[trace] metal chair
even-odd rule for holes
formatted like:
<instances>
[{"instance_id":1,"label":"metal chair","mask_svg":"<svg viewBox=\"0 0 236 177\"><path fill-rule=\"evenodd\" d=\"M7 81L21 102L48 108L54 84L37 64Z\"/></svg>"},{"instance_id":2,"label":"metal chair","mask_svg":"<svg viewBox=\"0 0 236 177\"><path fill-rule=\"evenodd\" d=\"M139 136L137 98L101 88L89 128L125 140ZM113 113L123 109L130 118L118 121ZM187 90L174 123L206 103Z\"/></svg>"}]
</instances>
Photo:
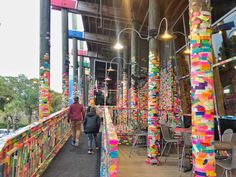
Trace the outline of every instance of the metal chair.
<instances>
[{"instance_id":1,"label":"metal chair","mask_svg":"<svg viewBox=\"0 0 236 177\"><path fill-rule=\"evenodd\" d=\"M232 170L236 169L236 147L234 147L232 151L232 155L227 158L228 159L218 160L216 161L216 165L222 168L223 168L223 170L222 177L224 176L229 177L233 177L232 172ZM236 139L235 134L234 134L232 129L226 129L223 134L222 137L222 141L231 142L233 140L234 143Z\"/></svg>"},{"instance_id":2,"label":"metal chair","mask_svg":"<svg viewBox=\"0 0 236 177\"><path fill-rule=\"evenodd\" d=\"M187 155L191 156L192 150L192 142L191 133L183 133L183 143L184 141L183 145L184 144L181 157L180 170L180 176L182 175L182 171L181 168L184 167L185 163L184 165L186 155Z\"/></svg>"},{"instance_id":3,"label":"metal chair","mask_svg":"<svg viewBox=\"0 0 236 177\"><path fill-rule=\"evenodd\" d=\"M234 156L236 156L235 148L234 148L233 152L233 158L225 160L218 160L216 161L216 165L217 165L224 169L222 175L222 177L224 176L229 177L233 177L232 170L235 170L236 168L236 157L235 158ZM228 174L229 172L229 176Z\"/></svg>"},{"instance_id":4,"label":"metal chair","mask_svg":"<svg viewBox=\"0 0 236 177\"><path fill-rule=\"evenodd\" d=\"M233 134L233 130L231 129L226 129L223 134L222 137L222 141L229 142L231 142Z\"/></svg>"},{"instance_id":5,"label":"metal chair","mask_svg":"<svg viewBox=\"0 0 236 177\"><path fill-rule=\"evenodd\" d=\"M168 154L169 156L169 152L173 143L174 145L176 142L177 146L177 155L179 159L179 140L175 139L170 136L169 128L165 125L160 124L162 125L160 125L162 136L163 139L165 144L163 149L161 153L160 159L160 161L166 148L169 143L170 145L168 151L167 155ZM166 158L165 161L166 163ZM179 166L179 161L178 164Z\"/></svg>"},{"instance_id":6,"label":"metal chair","mask_svg":"<svg viewBox=\"0 0 236 177\"><path fill-rule=\"evenodd\" d=\"M225 159L225 160L232 157L232 153L231 151L221 150L216 151L218 152L216 156L216 159ZM225 142L231 142L231 141L233 137L233 130L231 129L226 129L223 134L222 137L222 141Z\"/></svg>"},{"instance_id":7,"label":"metal chair","mask_svg":"<svg viewBox=\"0 0 236 177\"><path fill-rule=\"evenodd\" d=\"M143 147L147 146L146 141L145 144L138 144L140 138L143 137L147 140L147 133L146 132L142 132L140 133L134 133L133 137L133 141L131 151L130 149L129 157L131 157L132 152L138 147Z\"/></svg>"}]
</instances>

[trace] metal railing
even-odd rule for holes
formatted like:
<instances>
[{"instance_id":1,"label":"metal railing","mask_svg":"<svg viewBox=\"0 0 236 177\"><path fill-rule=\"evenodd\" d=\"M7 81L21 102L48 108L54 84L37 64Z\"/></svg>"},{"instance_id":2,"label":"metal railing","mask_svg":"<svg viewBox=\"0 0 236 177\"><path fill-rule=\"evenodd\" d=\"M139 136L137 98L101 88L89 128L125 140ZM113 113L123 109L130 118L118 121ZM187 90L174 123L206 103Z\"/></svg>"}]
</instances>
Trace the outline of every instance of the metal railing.
<instances>
[{"instance_id":1,"label":"metal railing","mask_svg":"<svg viewBox=\"0 0 236 177\"><path fill-rule=\"evenodd\" d=\"M45 118L39 121L20 129L12 134L6 136L0 139L0 177L32 177L40 175L47 167L50 162L67 140L70 135L70 126L67 120L67 113L68 109L64 109Z\"/></svg>"},{"instance_id":2,"label":"metal railing","mask_svg":"<svg viewBox=\"0 0 236 177\"><path fill-rule=\"evenodd\" d=\"M101 155L101 159L100 176L103 177L117 177L118 169L118 138L116 132L116 131L112 122L111 116L109 111L107 107L105 107L104 114L105 112L104 119L103 125L104 123L102 134L102 144Z\"/></svg>"}]
</instances>

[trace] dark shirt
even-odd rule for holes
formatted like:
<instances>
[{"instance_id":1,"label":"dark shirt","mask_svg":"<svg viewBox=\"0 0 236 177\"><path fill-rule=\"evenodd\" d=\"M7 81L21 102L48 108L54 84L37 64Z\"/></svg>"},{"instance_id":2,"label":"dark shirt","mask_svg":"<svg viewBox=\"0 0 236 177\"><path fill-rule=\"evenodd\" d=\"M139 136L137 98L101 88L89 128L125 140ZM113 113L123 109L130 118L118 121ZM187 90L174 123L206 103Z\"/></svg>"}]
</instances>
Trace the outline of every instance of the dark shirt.
<instances>
[{"instance_id":1,"label":"dark shirt","mask_svg":"<svg viewBox=\"0 0 236 177\"><path fill-rule=\"evenodd\" d=\"M84 132L87 133L98 133L100 128L100 118L97 114L89 112L86 116L83 124L84 126Z\"/></svg>"}]
</instances>

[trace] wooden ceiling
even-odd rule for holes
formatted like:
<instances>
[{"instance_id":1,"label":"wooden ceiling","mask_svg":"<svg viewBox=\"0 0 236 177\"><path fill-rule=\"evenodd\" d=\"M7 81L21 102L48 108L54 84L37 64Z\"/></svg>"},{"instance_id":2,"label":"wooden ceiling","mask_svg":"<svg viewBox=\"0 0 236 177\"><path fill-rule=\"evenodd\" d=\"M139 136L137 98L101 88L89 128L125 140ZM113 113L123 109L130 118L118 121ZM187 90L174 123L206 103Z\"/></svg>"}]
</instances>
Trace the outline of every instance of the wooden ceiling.
<instances>
[{"instance_id":1,"label":"wooden ceiling","mask_svg":"<svg viewBox=\"0 0 236 177\"><path fill-rule=\"evenodd\" d=\"M86 32L93 36L96 36L100 40L88 40L88 45L89 51L95 52L101 56L110 59L118 54L111 48L114 44L117 35L120 30L127 27L131 27L132 19L136 20L138 24L137 30L143 35L148 35L148 0L78 0L78 10L82 16L84 25L85 31ZM169 28L174 23L188 5L188 0L157 0L160 4L161 13L161 17L167 17L169 24ZM125 34L122 34L122 38L124 38L129 42L130 32L126 32ZM99 11L102 3L102 11Z\"/></svg>"}]
</instances>

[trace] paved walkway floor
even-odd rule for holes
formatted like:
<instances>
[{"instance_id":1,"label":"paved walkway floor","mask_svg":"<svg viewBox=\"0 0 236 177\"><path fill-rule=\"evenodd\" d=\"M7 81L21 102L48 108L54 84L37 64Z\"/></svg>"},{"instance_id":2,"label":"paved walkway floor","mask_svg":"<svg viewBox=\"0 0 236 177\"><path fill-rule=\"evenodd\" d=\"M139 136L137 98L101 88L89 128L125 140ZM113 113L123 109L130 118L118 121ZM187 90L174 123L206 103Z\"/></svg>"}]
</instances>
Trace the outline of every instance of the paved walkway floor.
<instances>
[{"instance_id":1,"label":"paved walkway floor","mask_svg":"<svg viewBox=\"0 0 236 177\"><path fill-rule=\"evenodd\" d=\"M177 158L176 154L171 154L167 159L166 163L164 163L165 157L162 158L160 166L153 165L147 165L145 162L146 158L147 150L146 148L137 148L135 151L133 150L130 157L129 157L131 150L131 146L124 146L120 145L119 148L119 170L118 177L179 177L180 172L179 172L177 164L178 164ZM222 170L218 165L216 169L217 177L221 177L222 173ZM185 172L187 173L182 173L181 177L191 177L191 172ZM236 170L232 170L232 177L236 177Z\"/></svg>"},{"instance_id":2,"label":"paved walkway floor","mask_svg":"<svg viewBox=\"0 0 236 177\"><path fill-rule=\"evenodd\" d=\"M95 153L92 155L88 155L87 150L87 135L83 133L82 132L80 139L80 143L78 147L75 147L70 144L71 143L71 139L68 140L64 146L52 161L43 175L43 177L99 177L100 175L99 170L100 172L100 150L95 150ZM101 136L100 135L97 137L101 139Z\"/></svg>"}]
</instances>

